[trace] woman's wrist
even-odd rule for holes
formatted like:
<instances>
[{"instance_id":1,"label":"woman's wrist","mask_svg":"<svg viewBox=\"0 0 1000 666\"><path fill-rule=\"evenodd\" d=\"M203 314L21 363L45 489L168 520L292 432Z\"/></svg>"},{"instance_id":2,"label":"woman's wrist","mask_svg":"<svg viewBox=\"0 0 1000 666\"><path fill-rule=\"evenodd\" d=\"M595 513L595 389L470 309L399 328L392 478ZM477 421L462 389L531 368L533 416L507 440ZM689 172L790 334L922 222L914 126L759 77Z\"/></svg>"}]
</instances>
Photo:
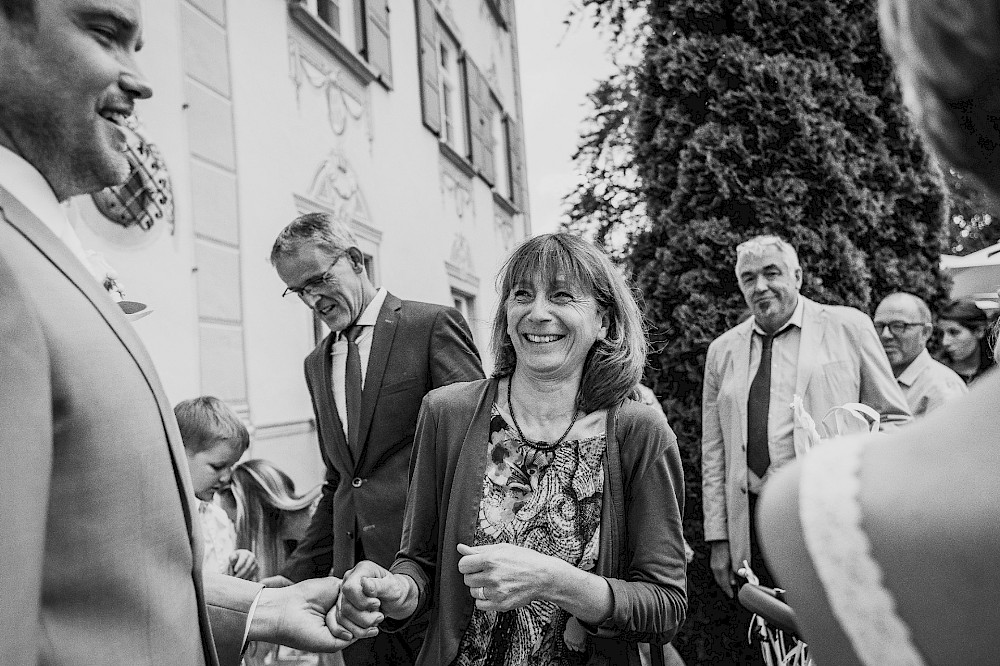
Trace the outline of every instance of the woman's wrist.
<instances>
[{"instance_id":1,"label":"woman's wrist","mask_svg":"<svg viewBox=\"0 0 1000 666\"><path fill-rule=\"evenodd\" d=\"M558 606L584 622L591 624L599 624L607 619L613 612L614 600L610 585L606 579L601 576L579 569L564 561L553 557L553 566L547 569L548 584L544 586L543 599Z\"/></svg>"},{"instance_id":2,"label":"woman's wrist","mask_svg":"<svg viewBox=\"0 0 1000 666\"><path fill-rule=\"evenodd\" d=\"M406 620L415 612L418 604L419 596L419 591L416 582L409 576L405 574L390 574L393 578L396 584L402 592L398 601L388 606L384 606L382 610L385 616L395 620Z\"/></svg>"}]
</instances>

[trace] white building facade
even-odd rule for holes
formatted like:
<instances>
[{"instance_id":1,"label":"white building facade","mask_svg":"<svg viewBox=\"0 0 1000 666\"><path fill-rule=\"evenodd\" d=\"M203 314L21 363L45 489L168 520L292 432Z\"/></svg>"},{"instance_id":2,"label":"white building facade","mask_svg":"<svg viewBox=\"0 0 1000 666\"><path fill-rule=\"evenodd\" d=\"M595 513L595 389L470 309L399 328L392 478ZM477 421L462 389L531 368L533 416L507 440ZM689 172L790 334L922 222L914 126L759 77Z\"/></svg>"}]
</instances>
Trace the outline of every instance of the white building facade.
<instances>
[{"instance_id":1,"label":"white building facade","mask_svg":"<svg viewBox=\"0 0 1000 666\"><path fill-rule=\"evenodd\" d=\"M224 399L245 416L253 431L252 455L274 459L304 489L323 478L312 413L301 364L321 334L309 310L293 297L281 299L283 286L267 259L276 233L301 212L324 211L348 222L361 243L373 281L402 298L457 305L466 314L489 372L489 327L496 303L495 274L512 248L529 235L514 0L144 0L145 43L139 62L156 93L137 107L144 134L158 150L169 176L171 203L161 199L151 224L135 224L126 213L117 223L102 215L89 197L74 202L83 245L100 252L117 271L127 298L146 302L154 312L134 324L151 353L172 402L207 393Z\"/></svg>"}]
</instances>

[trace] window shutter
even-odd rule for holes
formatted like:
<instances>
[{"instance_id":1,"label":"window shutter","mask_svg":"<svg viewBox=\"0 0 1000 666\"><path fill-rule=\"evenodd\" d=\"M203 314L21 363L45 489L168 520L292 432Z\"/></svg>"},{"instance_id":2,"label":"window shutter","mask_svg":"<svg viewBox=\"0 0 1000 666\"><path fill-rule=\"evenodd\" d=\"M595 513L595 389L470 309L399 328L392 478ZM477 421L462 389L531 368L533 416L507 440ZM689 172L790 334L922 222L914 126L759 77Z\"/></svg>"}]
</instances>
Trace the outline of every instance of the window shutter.
<instances>
[{"instance_id":1,"label":"window shutter","mask_svg":"<svg viewBox=\"0 0 1000 666\"><path fill-rule=\"evenodd\" d=\"M391 86L392 82L391 56L389 38L389 13L388 0L364 0L365 14L365 53L367 61L379 74L384 83Z\"/></svg>"},{"instance_id":2,"label":"window shutter","mask_svg":"<svg viewBox=\"0 0 1000 666\"><path fill-rule=\"evenodd\" d=\"M437 58L438 28L436 14L430 0L415 0L417 20L418 42L418 62L422 119L425 126L436 134L441 134L441 113L439 91L440 82Z\"/></svg>"},{"instance_id":3,"label":"window shutter","mask_svg":"<svg viewBox=\"0 0 1000 666\"><path fill-rule=\"evenodd\" d=\"M474 168L492 185L494 178L492 143L491 110L490 95L488 85L484 77L469 57L463 58L467 100L467 116L468 120L470 157Z\"/></svg>"},{"instance_id":4,"label":"window shutter","mask_svg":"<svg viewBox=\"0 0 1000 666\"><path fill-rule=\"evenodd\" d=\"M510 18L509 0L486 0L487 5L492 11L499 26L503 28L507 28L509 24Z\"/></svg>"},{"instance_id":5,"label":"window shutter","mask_svg":"<svg viewBox=\"0 0 1000 666\"><path fill-rule=\"evenodd\" d=\"M524 158L519 127L511 117L507 116L505 120L508 139L511 191L512 203L526 213L525 168Z\"/></svg>"}]
</instances>

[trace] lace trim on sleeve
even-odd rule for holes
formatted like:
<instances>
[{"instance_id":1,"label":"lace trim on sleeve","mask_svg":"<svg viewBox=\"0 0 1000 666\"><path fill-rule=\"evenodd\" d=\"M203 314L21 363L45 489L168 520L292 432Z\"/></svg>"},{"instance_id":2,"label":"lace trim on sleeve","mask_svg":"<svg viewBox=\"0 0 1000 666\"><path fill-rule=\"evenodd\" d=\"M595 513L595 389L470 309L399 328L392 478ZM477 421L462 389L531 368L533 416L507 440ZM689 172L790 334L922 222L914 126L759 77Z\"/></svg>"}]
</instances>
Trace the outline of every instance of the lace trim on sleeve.
<instances>
[{"instance_id":1,"label":"lace trim on sleeve","mask_svg":"<svg viewBox=\"0 0 1000 666\"><path fill-rule=\"evenodd\" d=\"M872 555L870 542L862 527L862 518L859 500L860 481L858 472L865 438L853 438L824 444L818 447L804 459L800 485L800 515L806 545L835 615L865 666L921 666L925 664L912 641L909 629L896 612L895 602L889 590L884 587L882 570Z\"/></svg>"}]
</instances>

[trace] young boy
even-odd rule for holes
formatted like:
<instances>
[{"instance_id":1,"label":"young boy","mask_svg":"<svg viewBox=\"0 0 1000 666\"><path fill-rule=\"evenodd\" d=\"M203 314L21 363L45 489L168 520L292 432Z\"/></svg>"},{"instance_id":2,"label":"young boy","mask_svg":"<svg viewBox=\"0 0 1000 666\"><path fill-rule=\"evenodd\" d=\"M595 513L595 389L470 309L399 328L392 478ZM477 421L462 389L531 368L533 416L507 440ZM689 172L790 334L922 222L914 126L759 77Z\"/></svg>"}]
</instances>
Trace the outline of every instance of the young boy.
<instances>
[{"instance_id":1,"label":"young boy","mask_svg":"<svg viewBox=\"0 0 1000 666\"><path fill-rule=\"evenodd\" d=\"M174 409L185 449L195 495L199 501L198 514L205 542L204 571L215 571L245 579L255 579L258 569L255 556L250 551L236 548L235 528L223 509L211 502L215 493L229 483L232 467L249 447L249 433L237 415L219 399L208 395L178 403Z\"/></svg>"}]
</instances>

